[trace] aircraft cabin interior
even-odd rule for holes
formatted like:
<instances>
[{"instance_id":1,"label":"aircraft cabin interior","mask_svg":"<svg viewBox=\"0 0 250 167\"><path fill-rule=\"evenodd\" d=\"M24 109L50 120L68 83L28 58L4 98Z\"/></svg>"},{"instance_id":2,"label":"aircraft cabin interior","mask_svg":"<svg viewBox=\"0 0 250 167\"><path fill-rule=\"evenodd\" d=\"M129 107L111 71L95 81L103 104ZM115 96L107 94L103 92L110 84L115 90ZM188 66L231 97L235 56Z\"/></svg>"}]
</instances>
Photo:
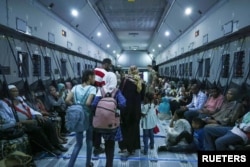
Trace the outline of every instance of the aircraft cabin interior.
<instances>
[{"instance_id":1,"label":"aircraft cabin interior","mask_svg":"<svg viewBox=\"0 0 250 167\"><path fill-rule=\"evenodd\" d=\"M224 163L230 166L230 152L233 158L232 162L239 162L242 167L250 162L250 25L250 0L0 0L0 163L0 167L26 166L31 167L143 167L180 167L217 166L224 165L217 162L219 155L225 151ZM102 122L109 121L111 116L102 116L101 107L108 115L112 113L115 117L107 127L99 126ZM104 98L115 99L115 109L104 108L111 105L107 102L101 103ZM82 110L76 115L69 115L70 106L75 107L74 111ZM68 130L73 124L82 130ZM217 158L212 164L213 158Z\"/></svg>"}]
</instances>

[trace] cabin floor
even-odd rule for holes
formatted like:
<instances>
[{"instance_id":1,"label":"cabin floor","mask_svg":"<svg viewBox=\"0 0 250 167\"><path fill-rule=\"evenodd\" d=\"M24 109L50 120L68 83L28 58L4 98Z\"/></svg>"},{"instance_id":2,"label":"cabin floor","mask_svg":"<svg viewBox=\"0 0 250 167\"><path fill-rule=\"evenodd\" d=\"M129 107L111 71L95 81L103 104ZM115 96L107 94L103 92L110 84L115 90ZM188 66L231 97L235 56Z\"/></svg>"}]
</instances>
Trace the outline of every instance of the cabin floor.
<instances>
[{"instance_id":1,"label":"cabin floor","mask_svg":"<svg viewBox=\"0 0 250 167\"><path fill-rule=\"evenodd\" d=\"M149 150L148 155L143 155L140 150L136 150L135 154L128 156L118 153L119 149L118 144L116 141L115 153L113 165L115 167L164 167L168 166L175 167L198 167L198 161L196 153L188 154L183 153L161 152L157 152L157 148L161 145L164 145L165 127L168 126L169 121L160 121L158 124L160 131L159 133L155 135L155 146L153 150ZM45 152L42 152L35 156L35 162L38 167L66 167L74 147L75 141L74 132L68 136L68 143L64 145L70 149L59 157L52 156ZM74 167L82 167L86 160L86 153L85 140L84 144L79 154ZM105 155L104 153L96 157L92 156L92 162L94 163L94 167L105 167ZM141 137L141 144L143 148L142 136ZM142 130L141 133L142 134Z\"/></svg>"}]
</instances>

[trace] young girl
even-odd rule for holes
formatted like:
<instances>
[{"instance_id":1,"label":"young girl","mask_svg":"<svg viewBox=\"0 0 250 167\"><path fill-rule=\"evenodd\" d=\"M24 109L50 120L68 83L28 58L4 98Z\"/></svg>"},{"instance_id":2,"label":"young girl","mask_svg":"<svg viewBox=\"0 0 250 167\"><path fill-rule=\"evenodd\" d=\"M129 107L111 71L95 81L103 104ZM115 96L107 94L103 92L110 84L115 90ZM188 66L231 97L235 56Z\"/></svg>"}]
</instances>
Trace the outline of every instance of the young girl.
<instances>
[{"instance_id":1,"label":"young girl","mask_svg":"<svg viewBox=\"0 0 250 167\"><path fill-rule=\"evenodd\" d=\"M144 99L144 103L142 106L142 113L141 124L143 131L143 135L144 149L142 152L145 156L148 152L148 139L150 139L150 149L153 149L154 147L154 136L153 129L157 124L157 118L154 106L153 99L153 94L149 92L147 94L146 92Z\"/></svg>"},{"instance_id":2,"label":"young girl","mask_svg":"<svg viewBox=\"0 0 250 167\"><path fill-rule=\"evenodd\" d=\"M90 109L90 106L94 97L96 94L96 89L93 85L95 81L95 75L93 71L89 70L85 70L83 73L82 78L82 84L77 85L73 87L71 92L67 95L66 99L66 103L69 105L76 104L81 104L85 110L84 112L87 112L85 120L90 120L85 122L87 128L86 131L86 145L87 149L86 154L86 167L93 167L94 165L91 161L92 151L92 147L93 143L92 142L93 130L92 123L93 115ZM79 132L76 132L76 143L75 145L68 164L68 167L73 167L75 164L75 162L83 144L83 131ZM76 100L74 96L78 98Z\"/></svg>"}]
</instances>

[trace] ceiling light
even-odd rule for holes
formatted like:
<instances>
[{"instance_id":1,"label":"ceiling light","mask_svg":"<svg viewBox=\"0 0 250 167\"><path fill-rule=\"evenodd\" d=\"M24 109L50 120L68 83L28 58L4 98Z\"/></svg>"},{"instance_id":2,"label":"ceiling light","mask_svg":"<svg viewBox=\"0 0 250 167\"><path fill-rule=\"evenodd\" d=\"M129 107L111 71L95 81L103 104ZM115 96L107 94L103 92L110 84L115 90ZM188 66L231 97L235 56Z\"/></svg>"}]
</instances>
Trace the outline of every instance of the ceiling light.
<instances>
[{"instance_id":1,"label":"ceiling light","mask_svg":"<svg viewBox=\"0 0 250 167\"><path fill-rule=\"evenodd\" d=\"M114 49L113 51L114 55L116 52Z\"/></svg>"},{"instance_id":2,"label":"ceiling light","mask_svg":"<svg viewBox=\"0 0 250 167\"><path fill-rule=\"evenodd\" d=\"M101 32L97 32L97 36L100 37L101 36Z\"/></svg>"},{"instance_id":3,"label":"ceiling light","mask_svg":"<svg viewBox=\"0 0 250 167\"><path fill-rule=\"evenodd\" d=\"M169 31L166 31L165 34L165 36L169 36L170 35Z\"/></svg>"},{"instance_id":4,"label":"ceiling light","mask_svg":"<svg viewBox=\"0 0 250 167\"><path fill-rule=\"evenodd\" d=\"M155 49L152 49L153 52L155 52Z\"/></svg>"},{"instance_id":5,"label":"ceiling light","mask_svg":"<svg viewBox=\"0 0 250 167\"><path fill-rule=\"evenodd\" d=\"M107 44L107 48L110 48L110 44Z\"/></svg>"},{"instance_id":6,"label":"ceiling light","mask_svg":"<svg viewBox=\"0 0 250 167\"><path fill-rule=\"evenodd\" d=\"M190 15L192 13L192 9L189 7L185 9L185 13L186 15Z\"/></svg>"},{"instance_id":7,"label":"ceiling light","mask_svg":"<svg viewBox=\"0 0 250 167\"><path fill-rule=\"evenodd\" d=\"M161 48L163 46L160 44L158 44L158 47Z\"/></svg>"},{"instance_id":8,"label":"ceiling light","mask_svg":"<svg viewBox=\"0 0 250 167\"><path fill-rule=\"evenodd\" d=\"M71 14L75 17L79 16L78 15L78 11L76 9L72 9Z\"/></svg>"}]
</instances>

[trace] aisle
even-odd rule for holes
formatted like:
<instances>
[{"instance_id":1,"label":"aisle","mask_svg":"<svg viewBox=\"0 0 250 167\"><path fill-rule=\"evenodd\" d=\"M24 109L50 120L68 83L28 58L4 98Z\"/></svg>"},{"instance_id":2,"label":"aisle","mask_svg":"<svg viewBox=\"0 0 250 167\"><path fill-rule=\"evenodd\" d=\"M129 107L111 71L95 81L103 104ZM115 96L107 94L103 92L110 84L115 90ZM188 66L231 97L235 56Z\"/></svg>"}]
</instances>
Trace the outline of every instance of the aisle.
<instances>
[{"instance_id":1,"label":"aisle","mask_svg":"<svg viewBox=\"0 0 250 167\"><path fill-rule=\"evenodd\" d=\"M167 126L168 122L165 123L159 122L158 127L159 125L160 131L155 137L155 145L154 149L149 151L148 155L144 155L140 153L140 150L136 150L135 154L130 156L126 156L118 153L119 150L117 142L115 148L114 167L164 167L168 166L175 167L197 167L197 155L193 153L193 154L174 153L168 152L163 152L157 153L157 147L164 144L165 128ZM65 146L69 148L67 152L62 155L58 157L52 157L45 153L35 158L40 158L35 161L38 167L63 167L67 166L71 152L72 152L75 141L73 133L71 136L68 136L68 142ZM80 152L76 162L75 167L81 167L85 164L86 156L85 141L82 149ZM105 167L105 154L101 154L97 157L92 157L92 161L95 167ZM142 138L141 136L141 143L143 146Z\"/></svg>"}]
</instances>

